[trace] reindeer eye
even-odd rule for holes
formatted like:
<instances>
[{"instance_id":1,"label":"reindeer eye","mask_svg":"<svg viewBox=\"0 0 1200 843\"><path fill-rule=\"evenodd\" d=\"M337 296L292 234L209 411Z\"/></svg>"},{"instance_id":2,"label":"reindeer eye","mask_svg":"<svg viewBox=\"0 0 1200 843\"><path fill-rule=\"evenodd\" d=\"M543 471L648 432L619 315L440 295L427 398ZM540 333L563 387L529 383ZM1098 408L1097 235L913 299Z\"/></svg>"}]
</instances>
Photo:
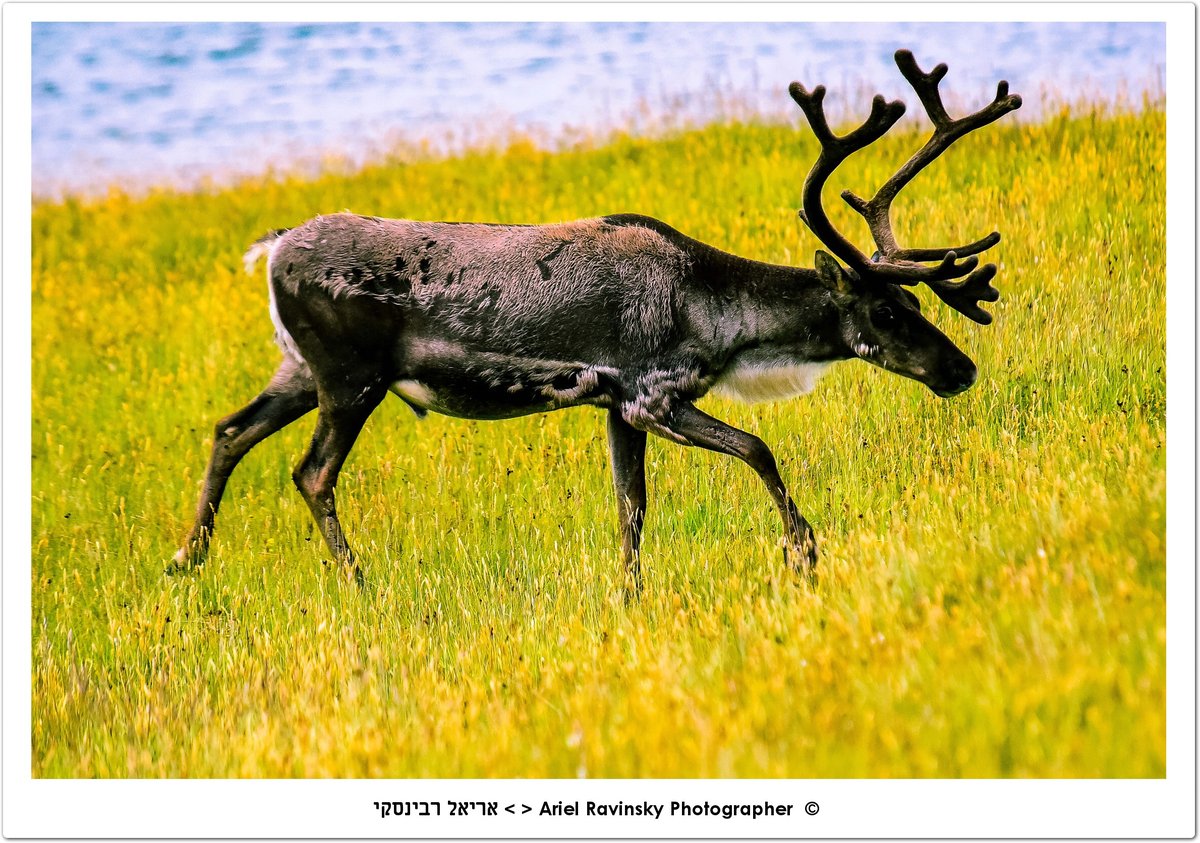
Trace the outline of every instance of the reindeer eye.
<instances>
[{"instance_id":1,"label":"reindeer eye","mask_svg":"<svg viewBox=\"0 0 1200 843\"><path fill-rule=\"evenodd\" d=\"M880 328L885 328L889 327L895 323L895 316L891 308L887 305L883 305L878 307L871 312L871 320L875 327Z\"/></svg>"}]
</instances>

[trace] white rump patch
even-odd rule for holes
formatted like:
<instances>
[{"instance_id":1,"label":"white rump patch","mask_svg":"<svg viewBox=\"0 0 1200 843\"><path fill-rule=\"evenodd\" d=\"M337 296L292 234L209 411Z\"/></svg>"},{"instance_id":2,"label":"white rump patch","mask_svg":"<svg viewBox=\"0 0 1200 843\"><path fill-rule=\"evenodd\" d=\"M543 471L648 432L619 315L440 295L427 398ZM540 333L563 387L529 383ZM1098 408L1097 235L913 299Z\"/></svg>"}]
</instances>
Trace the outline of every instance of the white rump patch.
<instances>
[{"instance_id":1,"label":"white rump patch","mask_svg":"<svg viewBox=\"0 0 1200 843\"><path fill-rule=\"evenodd\" d=\"M756 403L785 399L808 393L815 387L816 382L828 367L830 363L806 363L773 365L764 363L735 364L713 387L713 391L720 395L746 403Z\"/></svg>"},{"instance_id":2,"label":"white rump patch","mask_svg":"<svg viewBox=\"0 0 1200 843\"><path fill-rule=\"evenodd\" d=\"M281 241L278 237L268 241L254 243L243 257L247 274L252 274L257 263L264 254L267 258L267 273L270 317L275 329L275 341L285 355L300 363L305 363L304 359L290 334L283 325L279 315L271 277L271 266L274 253Z\"/></svg>"}]
</instances>

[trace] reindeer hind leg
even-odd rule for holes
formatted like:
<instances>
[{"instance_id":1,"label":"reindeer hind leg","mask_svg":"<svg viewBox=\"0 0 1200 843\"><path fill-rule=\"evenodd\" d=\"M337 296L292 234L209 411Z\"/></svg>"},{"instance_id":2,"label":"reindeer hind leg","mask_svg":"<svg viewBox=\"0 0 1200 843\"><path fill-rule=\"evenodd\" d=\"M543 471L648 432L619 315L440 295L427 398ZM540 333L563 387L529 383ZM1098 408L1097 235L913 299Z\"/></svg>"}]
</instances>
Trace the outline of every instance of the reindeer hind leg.
<instances>
[{"instance_id":1,"label":"reindeer hind leg","mask_svg":"<svg viewBox=\"0 0 1200 843\"><path fill-rule=\"evenodd\" d=\"M334 491L340 471L366 420L387 393L387 381L383 378L374 378L356 388L340 383L336 392L321 391L318 420L309 449L293 473L293 480L306 502L336 562L341 563L359 584L363 584L363 576L341 526L336 509Z\"/></svg>"},{"instance_id":2,"label":"reindeer hind leg","mask_svg":"<svg viewBox=\"0 0 1200 843\"><path fill-rule=\"evenodd\" d=\"M170 574L192 569L202 564L206 559L218 509L229 477L243 457L257 444L317 407L317 389L308 367L287 356L267 386L250 404L217 422L211 452L192 528L165 571Z\"/></svg>"}]
</instances>

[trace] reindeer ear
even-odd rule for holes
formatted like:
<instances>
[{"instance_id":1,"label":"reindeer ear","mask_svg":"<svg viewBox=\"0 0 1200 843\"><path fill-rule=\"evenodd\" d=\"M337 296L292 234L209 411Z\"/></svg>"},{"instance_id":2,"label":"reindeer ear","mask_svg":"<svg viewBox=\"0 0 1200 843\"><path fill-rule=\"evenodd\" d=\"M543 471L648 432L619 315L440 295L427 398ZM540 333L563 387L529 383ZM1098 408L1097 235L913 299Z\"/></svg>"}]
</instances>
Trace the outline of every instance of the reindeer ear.
<instances>
[{"instance_id":1,"label":"reindeer ear","mask_svg":"<svg viewBox=\"0 0 1200 843\"><path fill-rule=\"evenodd\" d=\"M832 256L823 250L817 250L815 254L816 271L819 279L824 286L836 292L848 294L852 291L850 276Z\"/></svg>"}]
</instances>

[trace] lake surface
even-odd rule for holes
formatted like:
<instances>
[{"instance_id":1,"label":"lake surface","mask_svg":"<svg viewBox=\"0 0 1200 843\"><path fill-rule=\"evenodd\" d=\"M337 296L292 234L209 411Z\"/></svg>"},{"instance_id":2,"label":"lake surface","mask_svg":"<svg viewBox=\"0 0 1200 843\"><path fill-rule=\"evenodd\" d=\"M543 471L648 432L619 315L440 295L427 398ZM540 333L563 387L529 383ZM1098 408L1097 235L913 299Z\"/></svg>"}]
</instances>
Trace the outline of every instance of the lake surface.
<instances>
[{"instance_id":1,"label":"lake surface","mask_svg":"<svg viewBox=\"0 0 1200 843\"><path fill-rule=\"evenodd\" d=\"M803 122L785 87L793 79L829 87L828 107L836 115L864 115L874 91L918 104L890 58L897 47L910 47L926 70L938 61L948 62L947 102L976 107L990 99L1001 77L1026 99L1020 118L1036 120L1049 104L1086 99L1137 105L1143 92L1162 94L1166 32L1163 24L1121 24L556 23L184 24L34 23L32 38L33 187L36 195L99 191L114 182L134 189L157 183L190 184L316 161L329 153L357 163L402 145L424 142L442 152L523 132L550 146L614 128L648 131L733 116Z\"/></svg>"}]
</instances>

